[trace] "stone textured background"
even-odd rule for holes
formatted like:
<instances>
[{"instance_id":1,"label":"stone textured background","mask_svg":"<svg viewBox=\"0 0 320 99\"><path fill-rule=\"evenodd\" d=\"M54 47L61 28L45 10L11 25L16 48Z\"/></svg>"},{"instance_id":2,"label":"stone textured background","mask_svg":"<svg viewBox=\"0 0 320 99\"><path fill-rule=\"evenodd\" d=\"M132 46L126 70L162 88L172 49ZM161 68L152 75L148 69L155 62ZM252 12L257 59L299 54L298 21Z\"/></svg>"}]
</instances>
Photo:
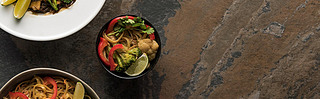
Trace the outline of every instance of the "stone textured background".
<instances>
[{"instance_id":1,"label":"stone textured background","mask_svg":"<svg viewBox=\"0 0 320 99\"><path fill-rule=\"evenodd\" d=\"M25 40L12 36L0 29L0 87L17 73L30 68L41 67L51 67L67 71L79 77L89 84L97 93L102 99L111 98L176 98L180 99L191 98L214 98L223 99L248 98L252 99L261 98L312 98L316 99L320 98L320 73L319 69L320 61L320 0L182 0L106 0L106 3L97 16L85 27L76 33L72 35L62 39L46 42L37 42ZM133 80L122 80L114 77L106 72L102 66L100 66L95 50L95 42L97 34L102 26L110 19L121 14L134 14L148 19L156 28L160 34L162 41L162 55L158 63L152 72L141 78Z\"/></svg>"}]
</instances>

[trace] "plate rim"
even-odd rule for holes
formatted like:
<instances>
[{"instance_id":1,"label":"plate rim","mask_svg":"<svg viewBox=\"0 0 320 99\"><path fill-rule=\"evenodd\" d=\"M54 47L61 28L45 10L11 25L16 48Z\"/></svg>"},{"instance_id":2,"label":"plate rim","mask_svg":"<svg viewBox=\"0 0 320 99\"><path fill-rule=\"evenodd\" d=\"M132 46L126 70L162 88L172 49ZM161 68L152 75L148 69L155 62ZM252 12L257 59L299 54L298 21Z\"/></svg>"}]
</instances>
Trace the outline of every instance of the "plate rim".
<instances>
[{"instance_id":1,"label":"plate rim","mask_svg":"<svg viewBox=\"0 0 320 99\"><path fill-rule=\"evenodd\" d=\"M62 33L56 35L48 36L30 36L13 30L5 25L6 24L0 23L0 28L4 30L6 32L12 35L22 39L34 41L50 41L59 39L70 36L71 35L77 32L89 24L98 14L102 8L105 3L105 0L99 0L101 1L100 5L94 5L100 10L96 10L92 12L94 13L90 15L85 20L81 20L84 22L82 22L78 25ZM28 13L27 11L26 15ZM81 0L77 0L79 1ZM60 11L59 13L61 13Z\"/></svg>"}]
</instances>

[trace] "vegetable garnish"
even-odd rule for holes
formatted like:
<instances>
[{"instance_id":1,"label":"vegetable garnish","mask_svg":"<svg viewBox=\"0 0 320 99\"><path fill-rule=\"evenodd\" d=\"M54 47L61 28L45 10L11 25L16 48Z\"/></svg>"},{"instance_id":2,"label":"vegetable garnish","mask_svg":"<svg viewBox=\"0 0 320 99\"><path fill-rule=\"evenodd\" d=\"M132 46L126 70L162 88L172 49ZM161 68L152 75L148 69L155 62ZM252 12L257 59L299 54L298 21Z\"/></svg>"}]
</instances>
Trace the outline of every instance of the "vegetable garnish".
<instances>
[{"instance_id":1,"label":"vegetable garnish","mask_svg":"<svg viewBox=\"0 0 320 99\"><path fill-rule=\"evenodd\" d=\"M117 65L114 61L113 56L115 50L119 49L123 49L123 45L122 44L118 44L114 46L113 46L110 51L109 54L108 58L110 63L110 71L114 71L115 70Z\"/></svg>"},{"instance_id":2,"label":"vegetable garnish","mask_svg":"<svg viewBox=\"0 0 320 99\"><path fill-rule=\"evenodd\" d=\"M51 1L53 0L46 0L49 2L53 9L57 11L58 10L57 5L57 4L56 0Z\"/></svg>"},{"instance_id":3,"label":"vegetable garnish","mask_svg":"<svg viewBox=\"0 0 320 99\"><path fill-rule=\"evenodd\" d=\"M31 0L18 0L15 6L14 11L14 17L18 19L21 19L25 14L30 4Z\"/></svg>"},{"instance_id":4,"label":"vegetable garnish","mask_svg":"<svg viewBox=\"0 0 320 99\"><path fill-rule=\"evenodd\" d=\"M109 35L107 36L113 35L115 34L116 36L120 34L118 33L121 33L126 30L133 30L142 31L140 32L144 33L155 36L152 34L154 33L154 29L148 25L147 25L143 22L145 21L141 19L141 17L124 16L123 16L121 17L120 17L113 19L110 23L106 32ZM117 24L115 23L119 24L115 27L113 27ZM112 30L113 28L113 32L111 32ZM153 40L154 39L150 38L151 39Z\"/></svg>"},{"instance_id":5,"label":"vegetable garnish","mask_svg":"<svg viewBox=\"0 0 320 99\"><path fill-rule=\"evenodd\" d=\"M23 99L29 99L26 95L20 92L9 92L9 95L10 99L17 99L19 97Z\"/></svg>"},{"instance_id":6,"label":"vegetable garnish","mask_svg":"<svg viewBox=\"0 0 320 99\"><path fill-rule=\"evenodd\" d=\"M73 1L71 0L61 0L62 2L67 3L71 3Z\"/></svg>"},{"instance_id":7,"label":"vegetable garnish","mask_svg":"<svg viewBox=\"0 0 320 99\"><path fill-rule=\"evenodd\" d=\"M148 25L145 26L150 29L149 32L149 36L151 40L154 40L155 39L154 32L153 28L152 28ZM148 34L148 33L147 32L147 34Z\"/></svg>"},{"instance_id":8,"label":"vegetable garnish","mask_svg":"<svg viewBox=\"0 0 320 99\"><path fill-rule=\"evenodd\" d=\"M114 25L119 22L117 21L120 20L121 18L125 18L128 17L126 18L131 19L135 18L131 16L121 16L123 17L118 17L112 20L109 24L108 28L106 32L107 33L111 32L114 28Z\"/></svg>"},{"instance_id":9,"label":"vegetable garnish","mask_svg":"<svg viewBox=\"0 0 320 99\"><path fill-rule=\"evenodd\" d=\"M133 65L129 67L128 70L125 71L126 74L130 76L136 76L140 74L147 68L149 61L146 53L144 53L137 59L138 60L134 62L136 63L131 64Z\"/></svg>"},{"instance_id":10,"label":"vegetable garnish","mask_svg":"<svg viewBox=\"0 0 320 99\"><path fill-rule=\"evenodd\" d=\"M52 97L49 99L56 99L57 95L57 84L53 78L49 77L45 77L44 80L45 85L51 84L53 87L53 92L54 90Z\"/></svg>"},{"instance_id":11,"label":"vegetable garnish","mask_svg":"<svg viewBox=\"0 0 320 99\"><path fill-rule=\"evenodd\" d=\"M81 82L77 82L74 93L73 98L74 99L83 99L85 94L85 90L84 87Z\"/></svg>"},{"instance_id":12,"label":"vegetable garnish","mask_svg":"<svg viewBox=\"0 0 320 99\"><path fill-rule=\"evenodd\" d=\"M1 3L1 5L5 6L10 4L16 1L17 0L2 0Z\"/></svg>"},{"instance_id":13,"label":"vegetable garnish","mask_svg":"<svg viewBox=\"0 0 320 99\"><path fill-rule=\"evenodd\" d=\"M109 62L103 53L103 51L106 47L108 45L108 41L106 40L102 37L100 37L100 42L98 46L98 53L100 58L105 65L110 66L110 63Z\"/></svg>"},{"instance_id":14,"label":"vegetable garnish","mask_svg":"<svg viewBox=\"0 0 320 99\"><path fill-rule=\"evenodd\" d=\"M146 30L142 30L143 33L151 34L154 33L154 29L150 27L147 25L146 24L147 28Z\"/></svg>"}]
</instances>

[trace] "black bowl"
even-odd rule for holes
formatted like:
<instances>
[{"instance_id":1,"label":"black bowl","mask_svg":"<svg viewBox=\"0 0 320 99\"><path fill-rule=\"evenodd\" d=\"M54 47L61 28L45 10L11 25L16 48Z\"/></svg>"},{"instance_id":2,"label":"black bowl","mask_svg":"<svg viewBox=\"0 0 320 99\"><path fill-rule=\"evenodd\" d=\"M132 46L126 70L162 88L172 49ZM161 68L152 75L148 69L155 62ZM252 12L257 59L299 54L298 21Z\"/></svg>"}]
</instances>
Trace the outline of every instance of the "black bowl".
<instances>
[{"instance_id":1,"label":"black bowl","mask_svg":"<svg viewBox=\"0 0 320 99\"><path fill-rule=\"evenodd\" d=\"M151 23L147 20L141 17L145 22L145 24L149 25L150 26L155 29L153 30L155 31L154 33L156 42L159 44L159 47L157 51L155 59L153 59L150 63L150 67L145 70L140 74L136 76L128 76L127 74L114 71L110 71L110 70L109 66L107 66L103 63L99 57L98 50L98 46L100 41L100 37L102 37L102 32L103 34L108 27L110 22L114 19L118 17L125 16L129 16L138 17L135 15L119 15L121 16L117 16L108 21L101 29L97 37L96 44L96 53L100 63L101 63L101 64L108 72L116 77L123 79L135 79L140 77L143 76L149 72L154 68L156 64L159 59L161 51L161 43L159 35L157 31Z\"/></svg>"}]
</instances>

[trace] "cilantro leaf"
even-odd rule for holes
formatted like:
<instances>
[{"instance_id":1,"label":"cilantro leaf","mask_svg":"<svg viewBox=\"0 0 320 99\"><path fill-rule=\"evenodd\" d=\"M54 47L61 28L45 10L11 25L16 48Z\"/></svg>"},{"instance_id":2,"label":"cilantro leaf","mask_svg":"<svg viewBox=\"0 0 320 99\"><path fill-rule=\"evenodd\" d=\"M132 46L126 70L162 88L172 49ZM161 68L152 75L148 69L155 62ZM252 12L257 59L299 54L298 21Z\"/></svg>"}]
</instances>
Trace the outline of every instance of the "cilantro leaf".
<instances>
[{"instance_id":1,"label":"cilantro leaf","mask_svg":"<svg viewBox=\"0 0 320 99\"><path fill-rule=\"evenodd\" d=\"M119 20L118 25L119 25L123 27L125 27L125 25L121 22Z\"/></svg>"},{"instance_id":2,"label":"cilantro leaf","mask_svg":"<svg viewBox=\"0 0 320 99\"><path fill-rule=\"evenodd\" d=\"M132 24L132 27L138 27L144 25L143 23L136 23Z\"/></svg>"},{"instance_id":3,"label":"cilantro leaf","mask_svg":"<svg viewBox=\"0 0 320 99\"><path fill-rule=\"evenodd\" d=\"M124 29L126 28L120 28L118 31L118 33L120 33L126 30Z\"/></svg>"},{"instance_id":4,"label":"cilantro leaf","mask_svg":"<svg viewBox=\"0 0 320 99\"><path fill-rule=\"evenodd\" d=\"M149 28L146 30L141 31L144 33L150 34L154 33L154 29L153 28Z\"/></svg>"},{"instance_id":5,"label":"cilantro leaf","mask_svg":"<svg viewBox=\"0 0 320 99\"><path fill-rule=\"evenodd\" d=\"M137 23L144 23L142 19L140 18L142 17L135 17L133 20Z\"/></svg>"},{"instance_id":6,"label":"cilantro leaf","mask_svg":"<svg viewBox=\"0 0 320 99\"><path fill-rule=\"evenodd\" d=\"M144 30L148 28L144 25L141 25L140 28Z\"/></svg>"},{"instance_id":7,"label":"cilantro leaf","mask_svg":"<svg viewBox=\"0 0 320 99\"><path fill-rule=\"evenodd\" d=\"M118 21L118 23L116 27L114 27L114 32L112 33L107 34L110 35L116 35L116 37L120 33L127 30L135 30L143 32L141 33L151 34L155 32L154 28L148 27L146 26L144 22L146 22L140 17L136 17L132 19L129 19L127 15L125 18L120 18Z\"/></svg>"},{"instance_id":8,"label":"cilantro leaf","mask_svg":"<svg viewBox=\"0 0 320 99\"><path fill-rule=\"evenodd\" d=\"M73 1L71 0L61 0L62 2L67 3L71 3Z\"/></svg>"},{"instance_id":9,"label":"cilantro leaf","mask_svg":"<svg viewBox=\"0 0 320 99\"><path fill-rule=\"evenodd\" d=\"M113 30L116 31L120 29L121 27L122 26L118 25L116 27L115 26Z\"/></svg>"},{"instance_id":10,"label":"cilantro leaf","mask_svg":"<svg viewBox=\"0 0 320 99\"><path fill-rule=\"evenodd\" d=\"M119 25L118 24L115 28L114 26L114 32L108 34L108 36L110 36L116 34L116 36L120 33L126 30L124 29L126 28L124 28Z\"/></svg>"},{"instance_id":11,"label":"cilantro leaf","mask_svg":"<svg viewBox=\"0 0 320 99\"><path fill-rule=\"evenodd\" d=\"M135 22L135 21L131 19L126 19L128 20L124 21L124 23L134 24Z\"/></svg>"}]
</instances>

